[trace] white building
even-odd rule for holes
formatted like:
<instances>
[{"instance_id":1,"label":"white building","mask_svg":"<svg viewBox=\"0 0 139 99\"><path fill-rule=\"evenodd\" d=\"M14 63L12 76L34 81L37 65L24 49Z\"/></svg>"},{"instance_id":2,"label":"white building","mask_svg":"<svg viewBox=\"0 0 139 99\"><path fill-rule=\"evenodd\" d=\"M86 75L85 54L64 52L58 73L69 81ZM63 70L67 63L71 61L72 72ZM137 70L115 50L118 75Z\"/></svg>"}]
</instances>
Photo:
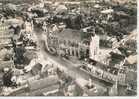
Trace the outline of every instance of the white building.
<instances>
[{"instance_id":1,"label":"white building","mask_svg":"<svg viewBox=\"0 0 139 99\"><path fill-rule=\"evenodd\" d=\"M99 50L99 36L96 35L91 37L90 48L90 58L94 60L98 60Z\"/></svg>"}]
</instances>

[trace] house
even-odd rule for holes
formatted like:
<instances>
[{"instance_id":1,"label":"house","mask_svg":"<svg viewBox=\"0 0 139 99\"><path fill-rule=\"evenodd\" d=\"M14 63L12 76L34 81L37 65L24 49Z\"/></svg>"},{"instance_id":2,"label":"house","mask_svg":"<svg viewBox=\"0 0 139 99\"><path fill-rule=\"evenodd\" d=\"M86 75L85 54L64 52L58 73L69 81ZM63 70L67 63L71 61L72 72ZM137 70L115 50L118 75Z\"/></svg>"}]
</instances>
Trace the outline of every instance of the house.
<instances>
[{"instance_id":1,"label":"house","mask_svg":"<svg viewBox=\"0 0 139 99\"><path fill-rule=\"evenodd\" d=\"M24 85L14 89L12 91L9 95L16 96L42 96L43 94L50 93L54 92L55 93L59 91L59 87L60 87L59 83L58 78L57 76L51 76L41 79L28 80L28 82Z\"/></svg>"},{"instance_id":2,"label":"house","mask_svg":"<svg viewBox=\"0 0 139 99\"><path fill-rule=\"evenodd\" d=\"M30 81L28 82L29 90L29 95L32 96L36 96L37 95L38 96L44 93L58 89L56 90L58 90L60 86L58 77L56 76L51 76L38 80Z\"/></svg>"}]
</instances>

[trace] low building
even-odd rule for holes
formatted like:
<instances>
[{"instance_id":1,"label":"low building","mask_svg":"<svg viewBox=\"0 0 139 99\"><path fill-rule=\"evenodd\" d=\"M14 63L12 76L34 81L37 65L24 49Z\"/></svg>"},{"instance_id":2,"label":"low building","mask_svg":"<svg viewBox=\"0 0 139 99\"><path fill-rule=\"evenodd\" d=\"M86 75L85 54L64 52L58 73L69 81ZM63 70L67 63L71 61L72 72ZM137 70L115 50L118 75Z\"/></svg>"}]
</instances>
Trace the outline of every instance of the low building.
<instances>
[{"instance_id":1,"label":"low building","mask_svg":"<svg viewBox=\"0 0 139 99\"><path fill-rule=\"evenodd\" d=\"M59 89L60 86L58 77L56 76L51 76L43 79L31 81L28 82L29 90L29 95L31 96L35 96L42 95L44 93L58 89Z\"/></svg>"},{"instance_id":2,"label":"low building","mask_svg":"<svg viewBox=\"0 0 139 99\"><path fill-rule=\"evenodd\" d=\"M54 93L59 91L60 84L57 76L51 76L41 79L28 80L28 82L24 85L14 89L12 89L12 92L7 95L11 96L9 95L16 96L42 96L43 94L50 93L54 92Z\"/></svg>"}]
</instances>

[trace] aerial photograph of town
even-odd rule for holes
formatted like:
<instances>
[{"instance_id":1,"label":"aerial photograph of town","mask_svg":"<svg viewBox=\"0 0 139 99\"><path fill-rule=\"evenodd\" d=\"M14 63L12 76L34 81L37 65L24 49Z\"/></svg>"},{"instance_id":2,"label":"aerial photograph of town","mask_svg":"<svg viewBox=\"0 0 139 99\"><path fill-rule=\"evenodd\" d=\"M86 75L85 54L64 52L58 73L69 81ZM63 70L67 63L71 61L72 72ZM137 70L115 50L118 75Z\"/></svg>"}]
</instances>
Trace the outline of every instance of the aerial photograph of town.
<instances>
[{"instance_id":1,"label":"aerial photograph of town","mask_svg":"<svg viewBox=\"0 0 139 99\"><path fill-rule=\"evenodd\" d=\"M69 97L74 96L80 96L84 97L91 96L137 96L137 0L0 0L0 96L44 96L42 97L51 96L65 96Z\"/></svg>"}]
</instances>

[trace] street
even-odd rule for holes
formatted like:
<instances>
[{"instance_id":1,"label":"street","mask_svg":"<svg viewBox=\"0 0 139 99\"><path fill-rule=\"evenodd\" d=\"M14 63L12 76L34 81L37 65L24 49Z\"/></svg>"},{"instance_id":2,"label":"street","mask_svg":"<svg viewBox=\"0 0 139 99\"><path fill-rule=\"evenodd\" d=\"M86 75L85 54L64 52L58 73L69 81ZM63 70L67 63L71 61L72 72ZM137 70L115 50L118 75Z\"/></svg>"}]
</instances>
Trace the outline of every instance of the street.
<instances>
[{"instance_id":1,"label":"street","mask_svg":"<svg viewBox=\"0 0 139 99\"><path fill-rule=\"evenodd\" d=\"M103 93L106 89L107 86L103 83L105 82L102 82L98 79L89 75L89 74L83 71L78 68L77 68L76 64L74 64L71 62L65 59L63 59L58 56L57 57L49 54L49 53L45 51L44 41L43 39L45 38L43 33L39 34L39 36L36 32L37 39L38 37L38 42L40 49L41 52L45 59L46 60L54 61L54 63L58 64L57 66L63 70L64 70L64 71L66 74L74 79L81 78L87 80L89 80L90 76L93 80L93 82L97 88L99 93L99 95L103 94Z\"/></svg>"}]
</instances>

